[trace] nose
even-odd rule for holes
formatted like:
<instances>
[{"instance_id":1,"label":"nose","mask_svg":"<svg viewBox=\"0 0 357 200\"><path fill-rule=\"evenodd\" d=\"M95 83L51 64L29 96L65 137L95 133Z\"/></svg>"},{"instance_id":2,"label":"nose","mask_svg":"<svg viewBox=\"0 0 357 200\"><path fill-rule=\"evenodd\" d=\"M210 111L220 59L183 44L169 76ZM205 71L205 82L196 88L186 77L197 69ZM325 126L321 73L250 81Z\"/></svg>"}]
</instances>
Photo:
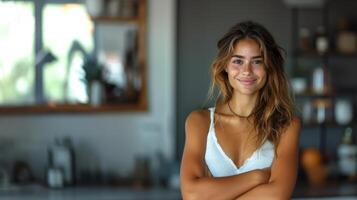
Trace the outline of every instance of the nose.
<instances>
[{"instance_id":1,"label":"nose","mask_svg":"<svg viewBox=\"0 0 357 200\"><path fill-rule=\"evenodd\" d=\"M252 67L250 62L246 63L244 66L243 64L242 71L241 69L242 74L250 74L252 71Z\"/></svg>"}]
</instances>

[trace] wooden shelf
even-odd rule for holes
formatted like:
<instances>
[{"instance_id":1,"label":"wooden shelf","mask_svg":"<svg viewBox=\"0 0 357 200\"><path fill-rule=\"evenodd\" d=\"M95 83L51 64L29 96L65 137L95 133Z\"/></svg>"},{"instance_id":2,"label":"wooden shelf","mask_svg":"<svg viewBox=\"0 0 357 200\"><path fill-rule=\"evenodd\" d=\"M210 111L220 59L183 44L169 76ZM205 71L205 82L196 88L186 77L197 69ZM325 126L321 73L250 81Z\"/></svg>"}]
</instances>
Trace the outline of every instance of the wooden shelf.
<instances>
[{"instance_id":1,"label":"wooden shelf","mask_svg":"<svg viewBox=\"0 0 357 200\"><path fill-rule=\"evenodd\" d=\"M140 23L141 20L137 17L129 17L111 16L100 16L96 17L92 17L91 19L95 22L108 23Z\"/></svg>"},{"instance_id":2,"label":"wooden shelf","mask_svg":"<svg viewBox=\"0 0 357 200\"><path fill-rule=\"evenodd\" d=\"M312 93L298 93L300 94L295 94L295 98L331 98L335 96L337 94L328 93L324 94Z\"/></svg>"},{"instance_id":3,"label":"wooden shelf","mask_svg":"<svg viewBox=\"0 0 357 200\"><path fill-rule=\"evenodd\" d=\"M312 99L325 98L329 98L348 97L352 97L357 95L357 89L351 88L338 88L340 89L335 89L335 90L328 93L321 93L307 92L295 94L295 98L308 98Z\"/></svg>"},{"instance_id":4,"label":"wooden shelf","mask_svg":"<svg viewBox=\"0 0 357 200\"><path fill-rule=\"evenodd\" d=\"M294 52L294 55L301 58L313 58L320 59L324 57L325 58L341 58L346 59L348 58L353 59L357 59L357 52L355 53L347 53L333 52L329 52L322 54L315 51L307 52L302 51L298 50Z\"/></svg>"},{"instance_id":5,"label":"wooden shelf","mask_svg":"<svg viewBox=\"0 0 357 200\"><path fill-rule=\"evenodd\" d=\"M45 104L41 105L23 106L6 106L0 107L0 115L17 114L45 113L103 113L116 112L121 111L128 112L147 111L147 105L145 101L140 103L114 104L108 104L100 105L96 106L88 104Z\"/></svg>"},{"instance_id":6,"label":"wooden shelf","mask_svg":"<svg viewBox=\"0 0 357 200\"><path fill-rule=\"evenodd\" d=\"M315 122L303 123L303 125L302 126L306 128L312 128L316 127L317 128L323 126L331 128L339 128L343 127L352 126L357 123L355 122L350 122L349 124L345 125L338 124L337 122L333 121L328 121L321 123Z\"/></svg>"}]
</instances>

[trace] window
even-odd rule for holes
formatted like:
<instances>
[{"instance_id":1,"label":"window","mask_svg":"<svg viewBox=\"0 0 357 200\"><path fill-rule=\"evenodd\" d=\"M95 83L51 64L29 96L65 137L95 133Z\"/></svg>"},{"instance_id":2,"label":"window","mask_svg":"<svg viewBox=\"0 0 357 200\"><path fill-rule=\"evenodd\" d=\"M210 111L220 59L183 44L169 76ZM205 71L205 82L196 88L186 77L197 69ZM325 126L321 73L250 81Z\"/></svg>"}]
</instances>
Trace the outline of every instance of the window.
<instances>
[{"instance_id":1,"label":"window","mask_svg":"<svg viewBox=\"0 0 357 200\"><path fill-rule=\"evenodd\" d=\"M63 103L88 103L88 96L85 82L84 81L84 72L82 67L84 63L84 56L90 54L93 50L93 33L94 27L84 7L79 4L48 4L44 6L43 19L43 34L44 48L55 56L55 61L44 66L44 97L46 102Z\"/></svg>"},{"instance_id":2,"label":"window","mask_svg":"<svg viewBox=\"0 0 357 200\"><path fill-rule=\"evenodd\" d=\"M104 10L101 16L89 16L83 0L48 0L44 1L32 0L0 0L0 111L20 112L25 111L33 112L61 111L103 111L126 110L143 110L147 109L145 76L146 70L145 40L146 34L146 0L136 0L128 1L128 6L123 6L121 11L113 15Z\"/></svg>"},{"instance_id":3,"label":"window","mask_svg":"<svg viewBox=\"0 0 357 200\"><path fill-rule=\"evenodd\" d=\"M39 103L36 97L36 67L42 67L41 71L43 84L41 84L41 94L44 101L49 104L54 103L58 104L65 103L88 103L88 98L83 69L84 56L89 55L93 51L94 45L93 36L94 26L87 13L84 5L71 3L47 3L43 5L38 1L0 1L0 106L4 106L29 105ZM42 13L41 18L34 14L36 6L42 7ZM42 33L36 33L35 26L36 19L41 25ZM40 44L37 50L34 44ZM49 60L48 55L53 57Z\"/></svg>"},{"instance_id":4,"label":"window","mask_svg":"<svg viewBox=\"0 0 357 200\"><path fill-rule=\"evenodd\" d=\"M34 29L35 25L34 12L34 4L31 2L18 2L0 1L0 80L0 104L5 105L16 105L33 104L35 100L34 95L34 55L35 57L34 48Z\"/></svg>"}]
</instances>

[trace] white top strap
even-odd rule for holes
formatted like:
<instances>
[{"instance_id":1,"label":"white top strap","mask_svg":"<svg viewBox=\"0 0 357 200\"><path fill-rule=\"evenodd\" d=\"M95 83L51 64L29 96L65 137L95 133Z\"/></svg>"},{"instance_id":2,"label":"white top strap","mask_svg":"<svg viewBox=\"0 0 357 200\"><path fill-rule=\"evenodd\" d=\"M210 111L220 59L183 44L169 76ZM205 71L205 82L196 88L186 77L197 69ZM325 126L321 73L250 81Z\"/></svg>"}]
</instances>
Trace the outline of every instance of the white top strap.
<instances>
[{"instance_id":1,"label":"white top strap","mask_svg":"<svg viewBox=\"0 0 357 200\"><path fill-rule=\"evenodd\" d=\"M214 119L215 107L211 107L210 109L209 107L210 115L210 128L211 130L214 126Z\"/></svg>"}]
</instances>

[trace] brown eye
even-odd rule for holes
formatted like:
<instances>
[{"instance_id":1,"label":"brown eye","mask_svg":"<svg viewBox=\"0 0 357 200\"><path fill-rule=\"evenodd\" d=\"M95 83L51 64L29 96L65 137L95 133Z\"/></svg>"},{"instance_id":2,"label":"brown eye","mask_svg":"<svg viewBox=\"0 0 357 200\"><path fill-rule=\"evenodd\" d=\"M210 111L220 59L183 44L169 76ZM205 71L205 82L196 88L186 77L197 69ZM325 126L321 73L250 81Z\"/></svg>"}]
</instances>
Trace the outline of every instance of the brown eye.
<instances>
[{"instance_id":1,"label":"brown eye","mask_svg":"<svg viewBox=\"0 0 357 200\"><path fill-rule=\"evenodd\" d=\"M252 63L252 64L257 65L259 65L263 63L263 61L261 60L254 60Z\"/></svg>"},{"instance_id":2,"label":"brown eye","mask_svg":"<svg viewBox=\"0 0 357 200\"><path fill-rule=\"evenodd\" d=\"M233 60L234 65L235 64L239 64L239 65L243 64L243 61L239 59L235 59L237 60Z\"/></svg>"}]
</instances>

